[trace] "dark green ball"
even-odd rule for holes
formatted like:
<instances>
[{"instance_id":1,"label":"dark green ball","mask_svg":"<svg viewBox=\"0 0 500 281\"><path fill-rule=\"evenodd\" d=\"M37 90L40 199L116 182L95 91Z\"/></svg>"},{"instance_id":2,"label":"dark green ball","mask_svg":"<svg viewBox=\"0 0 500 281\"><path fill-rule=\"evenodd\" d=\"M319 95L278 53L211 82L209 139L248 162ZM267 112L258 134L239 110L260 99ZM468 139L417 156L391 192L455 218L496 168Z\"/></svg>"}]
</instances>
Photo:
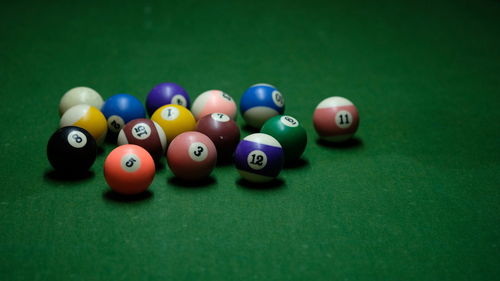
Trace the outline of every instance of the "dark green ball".
<instances>
[{"instance_id":1,"label":"dark green ball","mask_svg":"<svg viewBox=\"0 0 500 281\"><path fill-rule=\"evenodd\" d=\"M269 134L278 140L284 150L285 162L289 164L298 160L305 150L307 142L307 135L305 130L297 119L287 115L278 115L266 121L261 129L261 133Z\"/></svg>"}]
</instances>

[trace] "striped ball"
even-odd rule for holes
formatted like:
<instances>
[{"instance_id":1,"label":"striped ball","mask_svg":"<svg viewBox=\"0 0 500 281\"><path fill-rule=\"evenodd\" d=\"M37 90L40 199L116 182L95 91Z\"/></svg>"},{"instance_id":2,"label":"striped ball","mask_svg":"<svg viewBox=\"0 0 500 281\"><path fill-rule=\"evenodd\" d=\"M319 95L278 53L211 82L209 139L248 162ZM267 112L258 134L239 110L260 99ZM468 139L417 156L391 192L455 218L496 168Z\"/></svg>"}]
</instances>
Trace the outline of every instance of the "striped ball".
<instances>
[{"instance_id":1,"label":"striped ball","mask_svg":"<svg viewBox=\"0 0 500 281\"><path fill-rule=\"evenodd\" d=\"M99 109L92 106L83 104L79 104L72 107L67 110L62 116L60 120L60 128L67 126L76 126L82 128L86 130L93 136L97 143L99 145L103 143L105 139L107 131L107 124L106 119Z\"/></svg>"},{"instance_id":2,"label":"striped ball","mask_svg":"<svg viewBox=\"0 0 500 281\"><path fill-rule=\"evenodd\" d=\"M118 145L133 144L140 146L150 153L154 160L159 160L164 155L167 144L167 138L162 128L155 122L148 119L141 118L130 121L119 133L117 140Z\"/></svg>"},{"instance_id":3,"label":"striped ball","mask_svg":"<svg viewBox=\"0 0 500 281\"><path fill-rule=\"evenodd\" d=\"M319 103L314 112L313 119L314 126L319 136L326 141L337 142L345 141L352 137L358 128L359 120L358 110L352 102L347 99L342 97L334 96L325 99Z\"/></svg>"},{"instance_id":4,"label":"striped ball","mask_svg":"<svg viewBox=\"0 0 500 281\"><path fill-rule=\"evenodd\" d=\"M236 149L235 154L235 164L238 171L243 178L252 182L269 182L278 176L284 164L284 155L283 150L279 142L273 137L269 135L261 133L256 133L248 136L241 140Z\"/></svg>"},{"instance_id":5,"label":"striped ball","mask_svg":"<svg viewBox=\"0 0 500 281\"><path fill-rule=\"evenodd\" d=\"M247 89L243 95L240 102L240 111L246 123L250 126L259 129L269 119L277 115L283 114L285 105L283 96L274 86L267 84L256 84Z\"/></svg>"}]
</instances>

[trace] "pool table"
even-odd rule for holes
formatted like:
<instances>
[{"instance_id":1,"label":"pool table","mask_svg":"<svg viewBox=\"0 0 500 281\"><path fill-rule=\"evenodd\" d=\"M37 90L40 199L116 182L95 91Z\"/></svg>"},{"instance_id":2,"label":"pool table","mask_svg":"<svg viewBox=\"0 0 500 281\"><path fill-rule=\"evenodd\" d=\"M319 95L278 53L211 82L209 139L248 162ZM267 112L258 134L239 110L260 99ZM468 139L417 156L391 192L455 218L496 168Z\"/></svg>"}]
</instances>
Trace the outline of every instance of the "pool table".
<instances>
[{"instance_id":1,"label":"pool table","mask_svg":"<svg viewBox=\"0 0 500 281\"><path fill-rule=\"evenodd\" d=\"M500 273L500 2L496 0L378 1L321 0L215 1L8 1L0 9L1 184L0 209L0 280L400 280L498 280ZM150 89L162 82L177 82L187 90L192 100L203 91L220 88L238 101L249 86L256 83L272 83L285 95L286 113L299 119L308 133L308 144L301 160L284 168L276 180L263 186L244 182L232 164L218 165L207 180L193 185L176 179L163 158L148 192L132 197L123 197L111 192L103 177L103 161L114 146L112 138L103 146L89 174L79 179L61 177L55 174L46 158L46 144L59 123L58 101L68 89L78 86L94 87L105 99L116 93L130 93L144 102ZM360 126L353 139L343 144L330 144L318 140L311 118L316 105L328 96L343 96L353 101L360 113ZM239 114L237 121L243 137L252 133Z\"/></svg>"}]
</instances>

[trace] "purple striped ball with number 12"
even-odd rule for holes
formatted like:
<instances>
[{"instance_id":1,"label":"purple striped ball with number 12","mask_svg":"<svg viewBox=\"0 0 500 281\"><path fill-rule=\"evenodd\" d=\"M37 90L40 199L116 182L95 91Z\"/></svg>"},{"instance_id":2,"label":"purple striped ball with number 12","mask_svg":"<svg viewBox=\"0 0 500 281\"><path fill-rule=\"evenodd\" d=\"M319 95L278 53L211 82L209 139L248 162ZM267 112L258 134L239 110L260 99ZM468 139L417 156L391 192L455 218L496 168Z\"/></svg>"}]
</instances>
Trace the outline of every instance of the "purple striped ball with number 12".
<instances>
[{"instance_id":1,"label":"purple striped ball with number 12","mask_svg":"<svg viewBox=\"0 0 500 281\"><path fill-rule=\"evenodd\" d=\"M284 155L283 150L280 144L276 139L269 135L261 133L255 133L246 137L240 141L236 149L234 157L236 167L241 176L248 181L257 183L268 182L272 180L278 176L283 166L284 160Z\"/></svg>"}]
</instances>

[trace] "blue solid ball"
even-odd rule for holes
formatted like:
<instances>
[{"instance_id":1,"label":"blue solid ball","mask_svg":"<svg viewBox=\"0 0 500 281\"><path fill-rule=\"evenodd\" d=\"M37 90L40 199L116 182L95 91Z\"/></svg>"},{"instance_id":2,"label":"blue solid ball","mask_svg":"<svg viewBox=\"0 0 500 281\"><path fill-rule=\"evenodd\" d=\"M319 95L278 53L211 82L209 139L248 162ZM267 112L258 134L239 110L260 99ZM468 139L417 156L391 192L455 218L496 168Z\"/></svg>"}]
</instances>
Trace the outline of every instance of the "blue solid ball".
<instances>
[{"instance_id":1,"label":"blue solid ball","mask_svg":"<svg viewBox=\"0 0 500 281\"><path fill-rule=\"evenodd\" d=\"M259 129L267 120L274 116L283 114L285 106L283 95L273 86L268 84L256 84L247 89L240 100L240 111L246 123L252 127Z\"/></svg>"},{"instance_id":2,"label":"blue solid ball","mask_svg":"<svg viewBox=\"0 0 500 281\"><path fill-rule=\"evenodd\" d=\"M116 94L107 99L101 109L102 112L107 119L108 127L111 132L118 133L129 121L140 118L146 118L146 113L143 104L135 97L129 94Z\"/></svg>"}]
</instances>

